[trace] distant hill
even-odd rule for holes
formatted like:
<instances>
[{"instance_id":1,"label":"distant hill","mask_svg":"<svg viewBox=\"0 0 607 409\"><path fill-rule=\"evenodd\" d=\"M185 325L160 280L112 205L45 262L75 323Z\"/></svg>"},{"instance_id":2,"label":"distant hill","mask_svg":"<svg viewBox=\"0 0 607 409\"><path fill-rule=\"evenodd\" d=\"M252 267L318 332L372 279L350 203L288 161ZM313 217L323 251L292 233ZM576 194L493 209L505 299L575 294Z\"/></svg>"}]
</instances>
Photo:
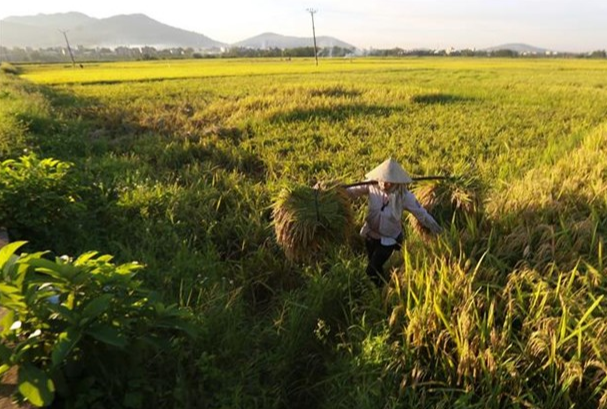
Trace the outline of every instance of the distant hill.
<instances>
[{"instance_id":1,"label":"distant hill","mask_svg":"<svg viewBox=\"0 0 607 409\"><path fill-rule=\"evenodd\" d=\"M282 49L313 46L313 37L300 37L286 36L274 33L264 33L257 36L232 44L232 46L252 48L261 49L278 48ZM321 36L316 38L318 47L322 48L335 46L344 48L355 49L356 47L352 45L335 38L326 36Z\"/></svg>"},{"instance_id":2,"label":"distant hill","mask_svg":"<svg viewBox=\"0 0 607 409\"><path fill-rule=\"evenodd\" d=\"M142 14L120 15L96 21L92 24L79 27L70 34L79 39L79 44L104 46L127 45L137 46L146 45L161 48L178 47L208 48L225 46L225 44L200 34L172 27L158 22Z\"/></svg>"},{"instance_id":3,"label":"distant hill","mask_svg":"<svg viewBox=\"0 0 607 409\"><path fill-rule=\"evenodd\" d=\"M197 49L205 49L228 46L228 44L214 40L201 34L173 27L154 20L143 14L119 15L101 19L93 18L78 12L42 14L30 16L13 16L0 20L0 33L2 46L10 48L16 47L47 48L64 46L66 42L61 31L66 31L70 44L74 47L83 46L88 48L103 47L114 48L120 46L134 47L139 46L148 46L157 48L190 47ZM313 39L279 35L274 33L266 33L232 44L232 46L261 49L274 48L291 48L313 46ZM335 38L327 36L319 36L316 43L320 48L335 46L352 49L356 47Z\"/></svg>"},{"instance_id":4,"label":"distant hill","mask_svg":"<svg viewBox=\"0 0 607 409\"><path fill-rule=\"evenodd\" d=\"M52 29L47 27L39 27L2 20L0 23L0 37L2 46L9 48L19 47L45 48L65 45L65 41L62 34L56 29Z\"/></svg>"},{"instance_id":5,"label":"distant hill","mask_svg":"<svg viewBox=\"0 0 607 409\"><path fill-rule=\"evenodd\" d=\"M75 47L79 45L88 47L147 46L159 48L181 47L204 48L222 47L226 44L197 33L169 26L152 19L142 14L120 15L102 19L92 18L80 13L46 14L23 17L9 17L1 21L0 27L3 47L22 47L43 48L61 46L65 45L64 37L58 30L68 31L68 37L71 45Z\"/></svg>"},{"instance_id":6,"label":"distant hill","mask_svg":"<svg viewBox=\"0 0 607 409\"><path fill-rule=\"evenodd\" d=\"M46 14L40 14L33 16L14 16L5 18L2 22L9 22L28 26L41 27L63 30L69 30L76 27L90 24L97 20L84 14L76 12L68 12L70 13Z\"/></svg>"},{"instance_id":7,"label":"distant hill","mask_svg":"<svg viewBox=\"0 0 607 409\"><path fill-rule=\"evenodd\" d=\"M544 54L550 50L529 45L521 43L512 43L508 44L504 44L484 49L487 51L510 50L519 53L529 53Z\"/></svg>"}]
</instances>

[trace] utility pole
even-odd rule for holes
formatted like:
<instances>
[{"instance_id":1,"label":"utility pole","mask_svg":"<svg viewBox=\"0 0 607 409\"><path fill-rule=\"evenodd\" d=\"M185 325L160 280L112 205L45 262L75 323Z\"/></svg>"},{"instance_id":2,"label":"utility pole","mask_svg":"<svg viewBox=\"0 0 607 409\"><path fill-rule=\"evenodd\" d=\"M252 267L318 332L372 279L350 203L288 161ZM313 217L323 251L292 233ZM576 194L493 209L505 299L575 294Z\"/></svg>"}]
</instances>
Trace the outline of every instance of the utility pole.
<instances>
[{"instance_id":1,"label":"utility pole","mask_svg":"<svg viewBox=\"0 0 607 409\"><path fill-rule=\"evenodd\" d=\"M314 14L318 11L310 8L306 10L311 14L313 32L314 50L316 66L318 66L318 55L316 39L315 33L314 16Z\"/></svg>"},{"instance_id":2,"label":"utility pole","mask_svg":"<svg viewBox=\"0 0 607 409\"><path fill-rule=\"evenodd\" d=\"M73 65L74 68L75 66L75 62L73 54L69 43L67 35L67 31L58 30L63 34L67 45L68 51L70 55Z\"/></svg>"}]
</instances>

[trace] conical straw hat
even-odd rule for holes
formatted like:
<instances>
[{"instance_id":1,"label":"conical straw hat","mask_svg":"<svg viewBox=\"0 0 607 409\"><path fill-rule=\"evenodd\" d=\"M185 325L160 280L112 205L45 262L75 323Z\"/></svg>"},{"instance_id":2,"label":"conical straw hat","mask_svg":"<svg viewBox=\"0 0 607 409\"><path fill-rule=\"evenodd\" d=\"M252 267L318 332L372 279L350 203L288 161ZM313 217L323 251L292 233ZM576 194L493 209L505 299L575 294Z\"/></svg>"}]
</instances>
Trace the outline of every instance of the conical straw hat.
<instances>
[{"instance_id":1,"label":"conical straw hat","mask_svg":"<svg viewBox=\"0 0 607 409\"><path fill-rule=\"evenodd\" d=\"M374 180L384 182L397 183L401 184L410 183L413 181L409 174L395 161L391 158L389 158L364 176L369 180Z\"/></svg>"}]
</instances>

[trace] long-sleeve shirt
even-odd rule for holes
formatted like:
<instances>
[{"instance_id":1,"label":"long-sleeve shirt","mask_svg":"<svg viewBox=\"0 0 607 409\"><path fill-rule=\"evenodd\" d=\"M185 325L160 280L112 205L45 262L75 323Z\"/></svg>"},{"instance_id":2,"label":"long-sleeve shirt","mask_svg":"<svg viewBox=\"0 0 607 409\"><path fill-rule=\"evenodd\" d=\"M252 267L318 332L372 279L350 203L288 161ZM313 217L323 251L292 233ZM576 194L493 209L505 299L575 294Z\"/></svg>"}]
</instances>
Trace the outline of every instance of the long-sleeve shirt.
<instances>
[{"instance_id":1,"label":"long-sleeve shirt","mask_svg":"<svg viewBox=\"0 0 607 409\"><path fill-rule=\"evenodd\" d=\"M380 189L378 185L374 184L368 184L351 187L346 189L349 196L354 198L368 194L368 210L364 225L361 230L361 235L370 237L376 239L380 239L382 244L386 246L396 244L397 237L403 233L401 220L404 209L413 214L419 221L423 225L433 231L440 228L434 219L420 204L413 194L405 188L400 188L391 193L387 193Z\"/></svg>"}]
</instances>

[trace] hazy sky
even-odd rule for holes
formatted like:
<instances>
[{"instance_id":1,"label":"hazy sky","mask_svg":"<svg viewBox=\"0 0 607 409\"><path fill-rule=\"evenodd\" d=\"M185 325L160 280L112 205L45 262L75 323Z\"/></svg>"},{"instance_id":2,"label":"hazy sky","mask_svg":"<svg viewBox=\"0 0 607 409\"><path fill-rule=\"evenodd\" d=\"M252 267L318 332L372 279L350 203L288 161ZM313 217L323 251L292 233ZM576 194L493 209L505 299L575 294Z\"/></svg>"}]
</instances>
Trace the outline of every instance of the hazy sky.
<instances>
[{"instance_id":1,"label":"hazy sky","mask_svg":"<svg viewBox=\"0 0 607 409\"><path fill-rule=\"evenodd\" d=\"M309 0L219 0L194 2L190 0L130 1L104 0L100 1L50 0L3 0L0 9L0 17L30 15L77 11L99 19L119 14L142 13L165 24L203 34L215 40L232 43L266 32L302 37L311 37L311 18L306 9L315 8L316 36L329 35L361 48L378 48L399 47L408 49L421 47L438 48L482 48L507 43L525 43L535 46L561 51L588 51L607 48L607 0Z\"/></svg>"}]
</instances>

